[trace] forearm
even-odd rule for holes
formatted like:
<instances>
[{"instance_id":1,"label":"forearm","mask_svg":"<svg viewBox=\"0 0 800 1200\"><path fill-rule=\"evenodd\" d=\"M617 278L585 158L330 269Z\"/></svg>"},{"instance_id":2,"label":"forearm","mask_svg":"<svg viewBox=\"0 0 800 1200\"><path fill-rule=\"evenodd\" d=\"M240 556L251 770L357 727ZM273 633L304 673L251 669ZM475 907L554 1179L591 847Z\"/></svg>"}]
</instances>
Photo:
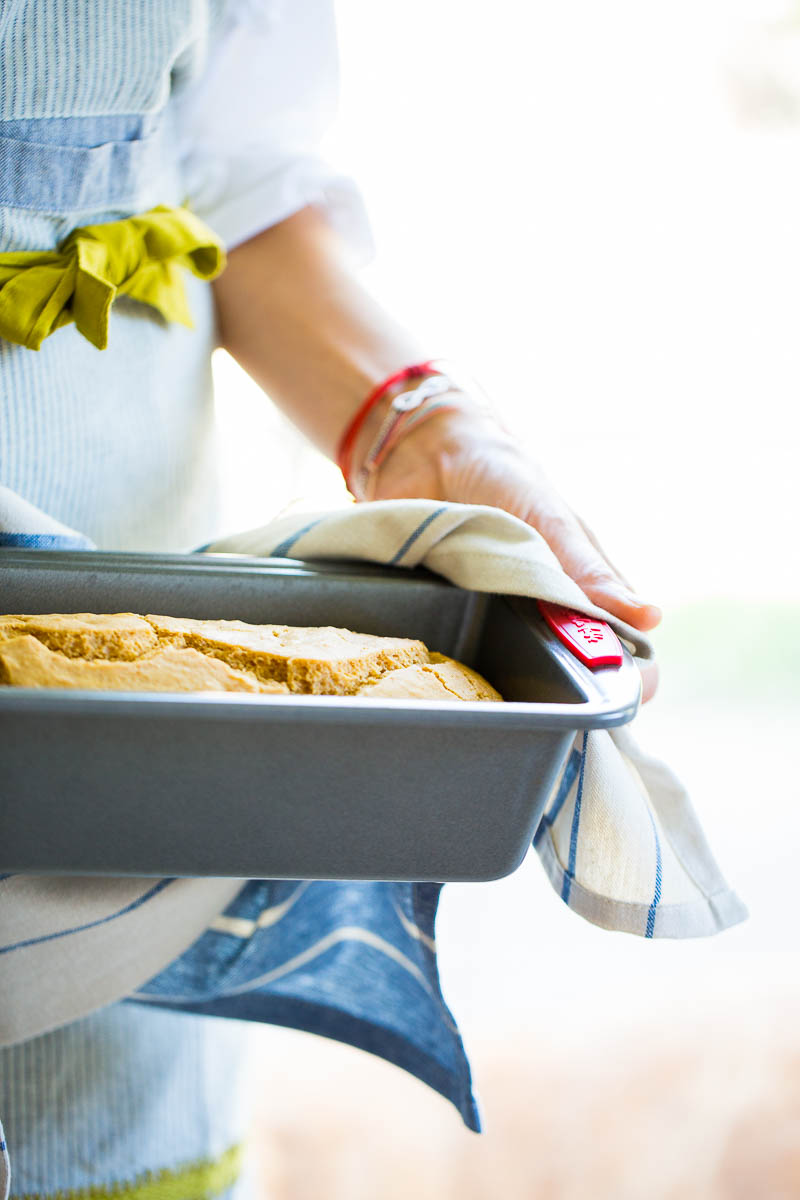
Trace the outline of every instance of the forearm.
<instances>
[{"instance_id":1,"label":"forearm","mask_svg":"<svg viewBox=\"0 0 800 1200\"><path fill-rule=\"evenodd\" d=\"M227 268L214 285L222 344L325 455L333 456L343 432L368 392L399 368L426 358L426 350L382 310L351 272L337 238L319 213L307 208L231 251Z\"/></svg>"}]
</instances>

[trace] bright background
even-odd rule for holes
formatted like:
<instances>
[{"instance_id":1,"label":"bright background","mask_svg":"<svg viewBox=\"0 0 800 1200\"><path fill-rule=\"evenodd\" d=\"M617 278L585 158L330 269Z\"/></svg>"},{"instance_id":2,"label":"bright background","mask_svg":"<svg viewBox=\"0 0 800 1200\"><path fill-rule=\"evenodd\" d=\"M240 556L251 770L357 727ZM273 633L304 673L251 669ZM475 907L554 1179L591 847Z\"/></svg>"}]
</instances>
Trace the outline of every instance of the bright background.
<instances>
[{"instance_id":1,"label":"bright background","mask_svg":"<svg viewBox=\"0 0 800 1200\"><path fill-rule=\"evenodd\" d=\"M800 1197L800 1046L794 892L800 792L791 760L800 727L800 575L797 546L800 216L800 13L795 5L761 0L606 1L477 0L339 0L342 106L326 152L360 181L379 251L364 277L381 300L440 352L466 364L645 598L663 606L666 620L655 636L664 681L656 701L636 720L639 740L669 761L688 784L723 867L751 909L750 922L708 942L648 943L594 929L564 909L532 855L508 881L447 887L438 928L444 988L471 1051L488 1132L479 1140L465 1133L445 1103L393 1068L346 1048L270 1028L253 1032L262 1159L275 1197L555 1200L734 1200ZM216 365L231 480L229 527L254 525L293 501L312 508L344 499L337 471L307 447L227 359ZM251 461L235 433L244 421L270 441L270 477L264 480L263 440L253 435Z\"/></svg>"}]
</instances>

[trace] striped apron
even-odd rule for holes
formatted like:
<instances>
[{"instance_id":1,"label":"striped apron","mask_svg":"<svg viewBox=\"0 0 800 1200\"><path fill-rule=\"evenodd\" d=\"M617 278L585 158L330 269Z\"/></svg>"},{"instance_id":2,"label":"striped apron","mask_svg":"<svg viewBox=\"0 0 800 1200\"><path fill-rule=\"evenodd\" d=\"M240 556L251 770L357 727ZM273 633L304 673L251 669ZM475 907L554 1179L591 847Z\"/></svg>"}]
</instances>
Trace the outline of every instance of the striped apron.
<instances>
[{"instance_id":1,"label":"striped apron","mask_svg":"<svg viewBox=\"0 0 800 1200\"><path fill-rule=\"evenodd\" d=\"M70 326L59 330L36 352L0 340L0 483L108 549L185 550L208 540L217 531L210 355L215 337L210 287L188 276L186 283L195 329L169 325L150 307L122 298L112 308L108 349L100 353ZM160 204L181 204L184 195L171 132L170 99L199 72L222 14L222 0L0 0L0 251L53 249L77 225L122 218ZM237 1176L242 1120L235 1097L245 1028L240 1024L119 1004L57 1031L0 1052L0 1110L11 1155L13 1196L128 1196L204 1197L226 1193Z\"/></svg>"}]
</instances>

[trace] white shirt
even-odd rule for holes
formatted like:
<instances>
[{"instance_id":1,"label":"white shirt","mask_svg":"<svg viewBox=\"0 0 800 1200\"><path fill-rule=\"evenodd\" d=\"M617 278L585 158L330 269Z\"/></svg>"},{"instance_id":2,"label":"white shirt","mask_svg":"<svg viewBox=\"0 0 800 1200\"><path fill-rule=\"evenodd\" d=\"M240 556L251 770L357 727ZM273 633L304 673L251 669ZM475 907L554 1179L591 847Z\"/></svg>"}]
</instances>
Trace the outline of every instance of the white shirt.
<instances>
[{"instance_id":1,"label":"white shirt","mask_svg":"<svg viewBox=\"0 0 800 1200\"><path fill-rule=\"evenodd\" d=\"M318 154L318 145L335 114L338 89L338 62L333 0L237 0L227 14L225 30L213 40L204 74L178 97L174 108L182 154L182 167L191 207L221 236L229 249L310 204L319 205L361 258L371 253L370 231L360 195L352 180L339 173Z\"/></svg>"}]
</instances>

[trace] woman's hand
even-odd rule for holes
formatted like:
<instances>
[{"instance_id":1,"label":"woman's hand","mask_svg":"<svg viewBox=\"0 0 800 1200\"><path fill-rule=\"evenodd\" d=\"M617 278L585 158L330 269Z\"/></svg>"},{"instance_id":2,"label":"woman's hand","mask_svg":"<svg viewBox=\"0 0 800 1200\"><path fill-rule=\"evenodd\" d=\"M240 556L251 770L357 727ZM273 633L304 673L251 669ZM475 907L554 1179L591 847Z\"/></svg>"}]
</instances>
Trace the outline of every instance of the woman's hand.
<instances>
[{"instance_id":1,"label":"woman's hand","mask_svg":"<svg viewBox=\"0 0 800 1200\"><path fill-rule=\"evenodd\" d=\"M457 410L434 415L398 443L376 474L368 499L390 499L414 496L499 507L527 522L543 535L563 567L592 601L643 632L653 629L662 618L658 607L640 601L625 578L607 557L590 529L560 496L540 465L526 456L507 433L485 416ZM643 664L643 700L648 700L656 691L658 672L654 662Z\"/></svg>"}]
</instances>

